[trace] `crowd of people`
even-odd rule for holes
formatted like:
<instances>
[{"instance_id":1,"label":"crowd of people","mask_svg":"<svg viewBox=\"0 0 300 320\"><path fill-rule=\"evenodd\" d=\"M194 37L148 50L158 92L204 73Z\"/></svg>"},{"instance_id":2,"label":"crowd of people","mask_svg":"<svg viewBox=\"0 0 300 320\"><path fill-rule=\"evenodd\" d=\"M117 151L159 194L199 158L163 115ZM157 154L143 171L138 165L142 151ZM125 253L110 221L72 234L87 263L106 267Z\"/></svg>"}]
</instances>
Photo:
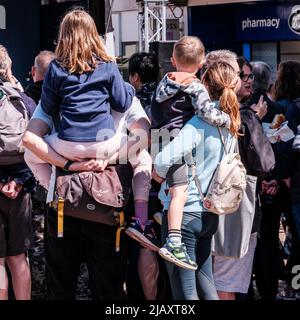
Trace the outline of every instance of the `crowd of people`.
<instances>
[{"instance_id":1,"label":"crowd of people","mask_svg":"<svg viewBox=\"0 0 300 320\"><path fill-rule=\"evenodd\" d=\"M114 58L107 53L92 17L85 10L76 8L67 13L61 21L55 52L43 51L36 56L31 72L33 83L24 89L12 73L12 62L5 47L0 47L0 300L11 298L20 300L39 299L62 300L87 299L100 300L169 300L241 300L259 298L266 300L277 300L279 279L286 281L285 296L296 297L300 294L292 285L292 268L300 262L300 61L280 62L275 80L269 65L261 61L250 62L228 50L218 50L207 53L201 40L192 36L184 36L175 43L171 59L175 71L162 76L155 53L134 53L128 61L129 83L122 78ZM230 172L224 172L223 159L231 155L236 165ZM280 223L284 227L288 238L283 249L279 240Z\"/></svg>"}]
</instances>

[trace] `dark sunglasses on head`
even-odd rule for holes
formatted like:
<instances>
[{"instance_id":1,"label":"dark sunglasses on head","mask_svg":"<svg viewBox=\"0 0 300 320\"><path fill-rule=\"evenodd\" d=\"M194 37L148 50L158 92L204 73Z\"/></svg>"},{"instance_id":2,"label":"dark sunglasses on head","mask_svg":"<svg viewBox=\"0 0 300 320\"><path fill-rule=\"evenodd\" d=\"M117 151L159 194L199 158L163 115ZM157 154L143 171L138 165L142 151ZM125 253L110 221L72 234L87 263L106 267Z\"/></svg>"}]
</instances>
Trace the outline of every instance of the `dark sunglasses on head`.
<instances>
[{"instance_id":1,"label":"dark sunglasses on head","mask_svg":"<svg viewBox=\"0 0 300 320\"><path fill-rule=\"evenodd\" d=\"M252 80L254 79L254 75L253 73L247 74L242 73L244 72L240 72L240 77L242 81L247 82L249 79Z\"/></svg>"}]
</instances>

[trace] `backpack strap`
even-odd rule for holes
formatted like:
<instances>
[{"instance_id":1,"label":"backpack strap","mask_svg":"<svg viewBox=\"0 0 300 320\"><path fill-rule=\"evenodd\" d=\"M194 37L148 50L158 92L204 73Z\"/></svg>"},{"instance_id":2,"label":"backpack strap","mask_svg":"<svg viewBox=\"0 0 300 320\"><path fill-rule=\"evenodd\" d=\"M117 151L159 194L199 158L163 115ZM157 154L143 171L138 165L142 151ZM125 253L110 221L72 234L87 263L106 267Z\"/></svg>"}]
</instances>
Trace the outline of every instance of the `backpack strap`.
<instances>
[{"instance_id":1,"label":"backpack strap","mask_svg":"<svg viewBox=\"0 0 300 320\"><path fill-rule=\"evenodd\" d=\"M57 234L58 238L62 238L63 237L64 215L64 199L60 197L58 198L57 211Z\"/></svg>"},{"instance_id":2,"label":"backpack strap","mask_svg":"<svg viewBox=\"0 0 300 320\"><path fill-rule=\"evenodd\" d=\"M238 154L239 154L239 150L237 138L233 137L230 145L228 151L226 148L224 137L223 135L220 127L217 127L224 150L225 155L229 154L230 153L234 152Z\"/></svg>"},{"instance_id":3,"label":"backpack strap","mask_svg":"<svg viewBox=\"0 0 300 320\"><path fill-rule=\"evenodd\" d=\"M198 176L196 172L196 167L195 162L191 164L190 167L192 173L192 177L198 190L201 201L204 202L205 198L202 190L200 181Z\"/></svg>"},{"instance_id":4,"label":"backpack strap","mask_svg":"<svg viewBox=\"0 0 300 320\"><path fill-rule=\"evenodd\" d=\"M224 153L227 154L228 154L227 150L226 149L224 137L222 133L222 131L220 127L218 126L217 128L219 133L222 144L224 149Z\"/></svg>"},{"instance_id":5,"label":"backpack strap","mask_svg":"<svg viewBox=\"0 0 300 320\"><path fill-rule=\"evenodd\" d=\"M118 216L119 223L118 228L116 232L115 250L115 252L119 252L120 250L120 249L121 231L125 229L125 219L124 212L123 210L119 212L117 212L115 211L114 215L117 216Z\"/></svg>"}]
</instances>

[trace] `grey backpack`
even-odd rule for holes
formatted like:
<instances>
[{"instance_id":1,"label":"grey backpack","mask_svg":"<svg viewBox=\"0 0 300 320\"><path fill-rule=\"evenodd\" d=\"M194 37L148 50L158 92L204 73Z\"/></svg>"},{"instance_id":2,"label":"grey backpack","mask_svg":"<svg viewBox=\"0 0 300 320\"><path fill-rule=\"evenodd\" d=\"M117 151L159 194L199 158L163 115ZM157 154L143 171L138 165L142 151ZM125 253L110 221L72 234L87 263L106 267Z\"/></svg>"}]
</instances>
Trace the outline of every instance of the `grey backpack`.
<instances>
[{"instance_id":1,"label":"grey backpack","mask_svg":"<svg viewBox=\"0 0 300 320\"><path fill-rule=\"evenodd\" d=\"M27 110L18 90L15 86L7 82L0 81L0 165L11 165L20 163L24 161L24 148L22 142L23 135L27 127L29 120Z\"/></svg>"}]
</instances>

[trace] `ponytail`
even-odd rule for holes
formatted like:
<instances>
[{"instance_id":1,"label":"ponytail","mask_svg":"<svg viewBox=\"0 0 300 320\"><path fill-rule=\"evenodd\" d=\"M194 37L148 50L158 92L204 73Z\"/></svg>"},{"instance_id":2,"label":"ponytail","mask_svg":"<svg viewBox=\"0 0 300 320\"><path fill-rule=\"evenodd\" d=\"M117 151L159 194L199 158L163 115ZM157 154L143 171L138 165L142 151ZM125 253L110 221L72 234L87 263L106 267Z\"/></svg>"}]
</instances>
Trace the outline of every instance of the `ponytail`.
<instances>
[{"instance_id":1,"label":"ponytail","mask_svg":"<svg viewBox=\"0 0 300 320\"><path fill-rule=\"evenodd\" d=\"M225 87L222 92L220 99L219 98L221 109L230 116L231 122L230 131L236 138L239 134L239 131L241 122L239 108L239 103L236 95L233 89L229 87Z\"/></svg>"},{"instance_id":2,"label":"ponytail","mask_svg":"<svg viewBox=\"0 0 300 320\"><path fill-rule=\"evenodd\" d=\"M223 61L217 61L211 64L206 71L202 78L203 82L210 94L211 100L219 100L222 111L228 114L231 120L231 125L230 130L231 134L237 137L240 135L239 132L241 121L240 119L239 104L236 94L234 91L239 81L239 78L237 73L233 66L227 62L222 60Z\"/></svg>"}]
</instances>

